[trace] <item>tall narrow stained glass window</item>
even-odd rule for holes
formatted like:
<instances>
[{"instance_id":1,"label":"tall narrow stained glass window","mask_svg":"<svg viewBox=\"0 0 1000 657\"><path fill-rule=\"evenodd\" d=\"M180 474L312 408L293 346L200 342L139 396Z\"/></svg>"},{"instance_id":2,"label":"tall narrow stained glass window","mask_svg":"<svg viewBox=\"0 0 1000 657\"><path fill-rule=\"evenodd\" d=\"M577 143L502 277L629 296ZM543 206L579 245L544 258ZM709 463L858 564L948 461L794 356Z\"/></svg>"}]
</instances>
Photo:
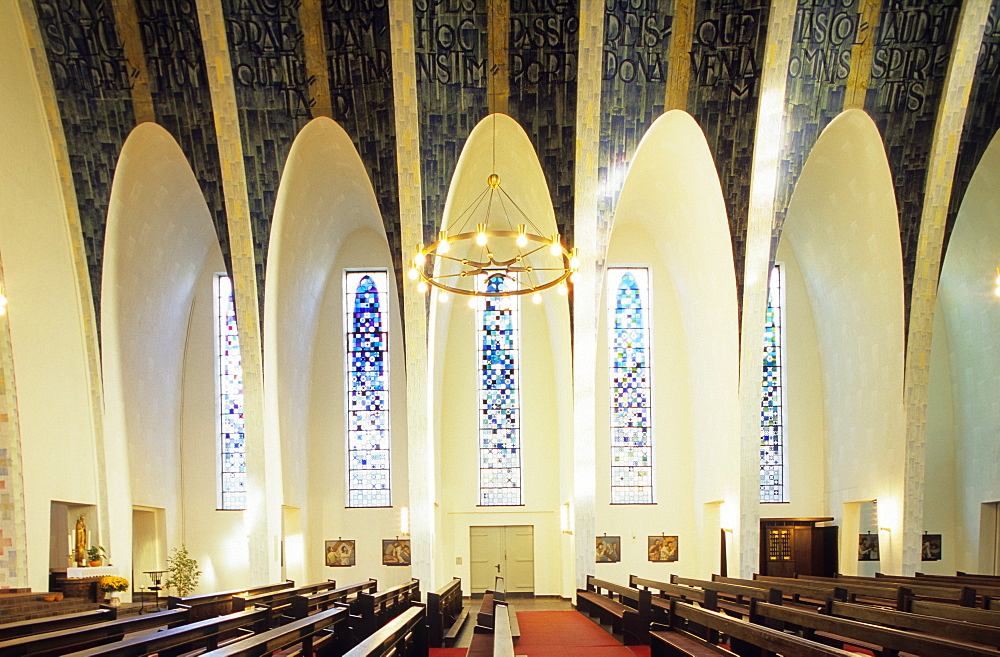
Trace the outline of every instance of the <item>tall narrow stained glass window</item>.
<instances>
[{"instance_id":1,"label":"tall narrow stained glass window","mask_svg":"<svg viewBox=\"0 0 1000 657\"><path fill-rule=\"evenodd\" d=\"M216 274L216 332L218 364L219 428L219 493L218 508L225 510L246 510L247 479L243 407L243 380L240 347L232 282L227 274Z\"/></svg>"},{"instance_id":2,"label":"tall narrow stained glass window","mask_svg":"<svg viewBox=\"0 0 1000 657\"><path fill-rule=\"evenodd\" d=\"M651 408L649 357L648 286L648 270L643 268L608 268L611 381L611 504L653 504Z\"/></svg>"},{"instance_id":3,"label":"tall narrow stained glass window","mask_svg":"<svg viewBox=\"0 0 1000 657\"><path fill-rule=\"evenodd\" d=\"M348 379L347 394L348 507L391 507L388 327L388 279L385 271L347 272L345 276Z\"/></svg>"},{"instance_id":4,"label":"tall narrow stained glass window","mask_svg":"<svg viewBox=\"0 0 1000 657\"><path fill-rule=\"evenodd\" d=\"M520 443L519 376L519 339L518 296L481 298L477 307L478 351L480 367L479 384L479 411L480 483L479 506L501 506L522 505L522 476ZM502 276L496 275L482 281L486 292L503 292L513 283Z\"/></svg>"},{"instance_id":5,"label":"tall narrow stained glass window","mask_svg":"<svg viewBox=\"0 0 1000 657\"><path fill-rule=\"evenodd\" d=\"M761 415L760 468L760 503L776 503L787 502L784 415L783 349L782 284L783 273L779 264L775 264L770 274L764 338Z\"/></svg>"}]
</instances>

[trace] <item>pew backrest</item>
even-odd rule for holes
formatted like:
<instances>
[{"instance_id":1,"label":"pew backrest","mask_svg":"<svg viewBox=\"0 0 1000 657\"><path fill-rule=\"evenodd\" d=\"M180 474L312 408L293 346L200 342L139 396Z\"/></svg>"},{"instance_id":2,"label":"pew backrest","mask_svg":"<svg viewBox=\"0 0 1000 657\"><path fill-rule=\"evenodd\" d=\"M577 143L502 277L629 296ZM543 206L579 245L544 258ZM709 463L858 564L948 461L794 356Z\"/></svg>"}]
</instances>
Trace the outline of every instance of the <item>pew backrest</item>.
<instances>
[{"instance_id":1,"label":"pew backrest","mask_svg":"<svg viewBox=\"0 0 1000 657\"><path fill-rule=\"evenodd\" d=\"M28 655L63 654L123 638L125 634L167 626L173 626L188 622L190 618L190 610L185 607L161 612L78 627L36 635L24 636L0 642L0 655L7 657L15 657L19 655Z\"/></svg>"},{"instance_id":2,"label":"pew backrest","mask_svg":"<svg viewBox=\"0 0 1000 657\"><path fill-rule=\"evenodd\" d=\"M911 597L905 597L901 611L917 614L993 626L1000 627L1000 610L993 610L964 607L948 603L941 603L921 600Z\"/></svg>"},{"instance_id":3,"label":"pew backrest","mask_svg":"<svg viewBox=\"0 0 1000 657\"><path fill-rule=\"evenodd\" d=\"M998 652L994 649L957 642L947 639L848 619L838 618L824 614L754 600L751 604L751 622L765 624L769 622L786 623L813 631L829 633L837 636L880 646L891 652L897 651L922 655L948 655L956 657L997 657Z\"/></svg>"},{"instance_id":4,"label":"pew backrest","mask_svg":"<svg viewBox=\"0 0 1000 657\"><path fill-rule=\"evenodd\" d=\"M680 630L689 636L698 636L689 632L692 624L729 637L758 647L770 652L801 657L847 657L854 654L846 651L806 640L790 634L729 616L721 612L700 608L673 598L669 617L670 626L676 630Z\"/></svg>"},{"instance_id":5,"label":"pew backrest","mask_svg":"<svg viewBox=\"0 0 1000 657\"><path fill-rule=\"evenodd\" d=\"M117 620L117 607L107 607L88 611L72 614L13 622L0 625L0 641L37 634L59 631L91 624Z\"/></svg>"},{"instance_id":6,"label":"pew backrest","mask_svg":"<svg viewBox=\"0 0 1000 657\"><path fill-rule=\"evenodd\" d=\"M287 649L300 643L304 644L303 653L311 653L316 641L315 636L320 635L320 640L329 642L343 637L346 632L347 609L336 608L314 614L303 619L299 619L278 627L229 644L215 650L205 653L200 657L256 657L260 655L268 655L275 651Z\"/></svg>"},{"instance_id":7,"label":"pew backrest","mask_svg":"<svg viewBox=\"0 0 1000 657\"><path fill-rule=\"evenodd\" d=\"M303 618L316 611L328 609L335 604L357 607L358 597L361 593L374 593L377 588L377 580L371 579L366 582L315 593L294 596L289 603L292 618Z\"/></svg>"},{"instance_id":8,"label":"pew backrest","mask_svg":"<svg viewBox=\"0 0 1000 657\"><path fill-rule=\"evenodd\" d=\"M847 591L842 587L833 586L822 583L815 583L789 578L771 578L766 581L757 577L752 580L724 577L717 575L712 575L712 581L764 589L778 588L785 596L804 597L824 603L828 599L847 600Z\"/></svg>"},{"instance_id":9,"label":"pew backrest","mask_svg":"<svg viewBox=\"0 0 1000 657\"><path fill-rule=\"evenodd\" d=\"M1000 647L1000 627L979 624L962 620L956 620L882 608L870 605L862 605L837 601L832 601L824 607L823 612L837 617L908 630L914 630L941 637Z\"/></svg>"},{"instance_id":10,"label":"pew backrest","mask_svg":"<svg viewBox=\"0 0 1000 657\"><path fill-rule=\"evenodd\" d=\"M697 602L706 608L717 610L717 597L716 591L678 585L667 582L662 582L638 577L630 574L629 587L659 592L655 597L662 598L673 598Z\"/></svg>"},{"instance_id":11,"label":"pew backrest","mask_svg":"<svg viewBox=\"0 0 1000 657\"><path fill-rule=\"evenodd\" d=\"M777 587L759 588L714 581L680 577L675 574L671 576L671 583L686 586L700 588L704 590L713 590L717 593L735 597L738 601L754 599L768 600L770 595L769 591Z\"/></svg>"},{"instance_id":12,"label":"pew backrest","mask_svg":"<svg viewBox=\"0 0 1000 657\"><path fill-rule=\"evenodd\" d=\"M188 653L198 649L212 650L218 648L220 639L227 635L238 633L243 627L248 634L268 630L268 609L258 608L203 620L156 632L143 633L133 637L72 653L69 657L139 657L171 650L175 652Z\"/></svg>"},{"instance_id":13,"label":"pew backrest","mask_svg":"<svg viewBox=\"0 0 1000 657\"><path fill-rule=\"evenodd\" d=\"M800 576L795 579L808 583L820 583L830 586L837 586L846 590L848 601L856 602L860 598L882 600L897 604L903 595L909 594L908 589L897 584L878 584L874 582L862 582L837 578L829 578L814 576ZM757 578L761 581L775 583L780 589L780 582L786 579L768 576L761 576Z\"/></svg>"},{"instance_id":14,"label":"pew backrest","mask_svg":"<svg viewBox=\"0 0 1000 657\"><path fill-rule=\"evenodd\" d=\"M419 655L427 655L428 651L425 609L420 603L414 605L345 653L344 657L380 657L384 655L404 656Z\"/></svg>"},{"instance_id":15,"label":"pew backrest","mask_svg":"<svg viewBox=\"0 0 1000 657\"><path fill-rule=\"evenodd\" d=\"M511 628L511 622L508 605L502 602L496 602L494 614L493 657L514 657L514 653L513 636Z\"/></svg>"},{"instance_id":16,"label":"pew backrest","mask_svg":"<svg viewBox=\"0 0 1000 657\"><path fill-rule=\"evenodd\" d=\"M456 620L463 610L463 601L460 577L454 577L451 581L436 591L428 591L426 595L426 613L429 637L431 647L442 647L448 627Z\"/></svg>"}]
</instances>

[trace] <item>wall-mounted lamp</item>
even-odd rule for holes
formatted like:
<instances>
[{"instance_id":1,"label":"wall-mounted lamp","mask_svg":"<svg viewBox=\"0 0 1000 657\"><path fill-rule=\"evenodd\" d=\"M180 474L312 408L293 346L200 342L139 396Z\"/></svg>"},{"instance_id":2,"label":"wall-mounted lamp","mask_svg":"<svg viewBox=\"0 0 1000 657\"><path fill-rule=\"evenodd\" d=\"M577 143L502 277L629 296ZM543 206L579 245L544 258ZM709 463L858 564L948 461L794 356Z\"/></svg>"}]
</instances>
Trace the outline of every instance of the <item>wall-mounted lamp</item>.
<instances>
[{"instance_id":1,"label":"wall-mounted lamp","mask_svg":"<svg viewBox=\"0 0 1000 657\"><path fill-rule=\"evenodd\" d=\"M400 512L400 533L405 536L408 536L410 532L410 516L408 507L401 507Z\"/></svg>"},{"instance_id":2,"label":"wall-mounted lamp","mask_svg":"<svg viewBox=\"0 0 1000 657\"><path fill-rule=\"evenodd\" d=\"M570 505L568 501L560 506L560 528L562 533L572 535L573 533L571 524L570 509Z\"/></svg>"},{"instance_id":3,"label":"wall-mounted lamp","mask_svg":"<svg viewBox=\"0 0 1000 657\"><path fill-rule=\"evenodd\" d=\"M7 300L6 296L2 292L0 289L0 316L5 315L7 310Z\"/></svg>"},{"instance_id":4,"label":"wall-mounted lamp","mask_svg":"<svg viewBox=\"0 0 1000 657\"><path fill-rule=\"evenodd\" d=\"M998 275L996 279L995 280L995 295L999 297L1000 297L1000 267L997 268Z\"/></svg>"}]
</instances>

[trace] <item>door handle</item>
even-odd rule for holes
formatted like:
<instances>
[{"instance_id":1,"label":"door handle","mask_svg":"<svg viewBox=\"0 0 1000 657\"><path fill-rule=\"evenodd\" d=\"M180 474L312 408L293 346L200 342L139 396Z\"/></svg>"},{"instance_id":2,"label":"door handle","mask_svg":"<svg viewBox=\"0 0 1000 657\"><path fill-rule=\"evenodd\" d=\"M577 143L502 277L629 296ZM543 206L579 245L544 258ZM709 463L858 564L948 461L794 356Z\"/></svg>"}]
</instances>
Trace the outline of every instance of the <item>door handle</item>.
<instances>
[{"instance_id":1,"label":"door handle","mask_svg":"<svg viewBox=\"0 0 1000 657\"><path fill-rule=\"evenodd\" d=\"M499 563L495 565L498 573L500 572L501 568Z\"/></svg>"}]
</instances>

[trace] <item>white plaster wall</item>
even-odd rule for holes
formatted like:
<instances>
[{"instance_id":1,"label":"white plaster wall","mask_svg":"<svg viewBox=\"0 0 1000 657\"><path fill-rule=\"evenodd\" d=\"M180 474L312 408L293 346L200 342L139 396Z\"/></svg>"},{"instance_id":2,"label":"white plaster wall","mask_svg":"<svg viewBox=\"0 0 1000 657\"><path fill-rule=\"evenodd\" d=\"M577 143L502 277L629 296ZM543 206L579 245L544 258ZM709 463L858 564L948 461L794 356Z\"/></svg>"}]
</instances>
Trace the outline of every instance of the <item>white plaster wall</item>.
<instances>
[{"instance_id":1,"label":"white plaster wall","mask_svg":"<svg viewBox=\"0 0 1000 657\"><path fill-rule=\"evenodd\" d=\"M926 458L924 504L924 532L942 535L943 546L941 561L920 563L919 572L950 575L961 569L957 564L960 551L956 526L960 518L956 501L961 487L956 475L956 433L954 401L952 395L954 383L950 361L951 350L946 317L939 298L934 320L930 360L926 439Z\"/></svg>"},{"instance_id":2,"label":"white plaster wall","mask_svg":"<svg viewBox=\"0 0 1000 657\"><path fill-rule=\"evenodd\" d=\"M761 504L761 517L822 517L827 514L824 421L823 386L817 332L807 288L797 259L787 240L781 240L776 258L783 266L785 288L784 321L785 325L786 455L788 470L789 502L780 504Z\"/></svg>"},{"instance_id":3,"label":"white plaster wall","mask_svg":"<svg viewBox=\"0 0 1000 657\"><path fill-rule=\"evenodd\" d=\"M598 439L597 534L622 535L622 562L597 565L599 576L623 582L631 572L664 580L672 572L705 577L719 570L718 541L703 547L703 536L719 536L719 516L704 503L727 500L738 506L738 431L737 424L738 348L736 290L730 237L721 190L704 134L689 114L675 110L660 117L644 136L631 166L619 202L608 253L607 265L649 265L651 274L653 411L656 507L610 505L610 396L608 373L606 298L602 297L596 379L599 403L595 413ZM648 563L647 536L660 534L679 535L679 561L671 564ZM734 529L739 514L728 515L726 528Z\"/></svg>"},{"instance_id":4,"label":"white plaster wall","mask_svg":"<svg viewBox=\"0 0 1000 657\"><path fill-rule=\"evenodd\" d=\"M462 578L464 589L469 590L469 527L480 525L534 525L535 594L568 596L573 589L565 574L567 536L559 531L559 506L568 499L570 485L564 480L571 455L564 450L571 440L567 427L571 413L568 314L568 302L554 291L545 292L544 304L534 305L527 297L521 299L521 428L523 507L478 507L478 389L475 313L461 298L440 304L435 293L431 297L431 359L435 394L433 412L438 455L438 501L441 527L437 577L443 582L455 575ZM501 177L503 187L533 220L543 236L556 232L552 206L538 160L526 135L508 116L497 115L497 143L504 145L497 153L496 171ZM492 168L492 118L487 118L470 134L453 178L443 225L450 225L452 213L461 213L482 189Z\"/></svg>"},{"instance_id":5,"label":"white plaster wall","mask_svg":"<svg viewBox=\"0 0 1000 657\"><path fill-rule=\"evenodd\" d=\"M94 307L88 295L81 298L72 256L72 241L52 136L47 125L39 83L32 64L16 3L1 3L0 10L0 86L5 100L0 105L0 132L4 145L4 157L0 159L0 246L2 250L22 456L28 560L26 583L34 590L48 590L50 501L90 504L98 503L94 422L92 416L92 382L100 373L89 371L84 341L96 339L93 326L84 321L80 306Z\"/></svg>"},{"instance_id":6,"label":"white plaster wall","mask_svg":"<svg viewBox=\"0 0 1000 657\"><path fill-rule=\"evenodd\" d=\"M299 509L303 525L301 554L285 556L301 564L310 582L334 577L345 584L376 577L381 587L408 580L410 568L380 566L381 539L399 535L399 508L407 504L405 378L401 323L390 254L374 192L358 153L346 132L337 123L323 117L310 122L299 134L286 161L276 206L269 251L264 317L266 436L281 445L283 504ZM345 459L343 270L347 267L387 268L390 273L390 365L392 393L392 508L375 510L345 509ZM340 537L356 540L358 565L352 568L325 568L323 541Z\"/></svg>"},{"instance_id":7,"label":"white plaster wall","mask_svg":"<svg viewBox=\"0 0 1000 657\"><path fill-rule=\"evenodd\" d=\"M102 301L102 336L105 394L105 440L108 444L108 485L112 520L131 526L131 504L166 509L167 542L170 549L197 536L205 542L206 554L191 550L199 561L210 558L218 526L213 520L215 503L215 469L184 473L185 466L197 468L202 461L184 463L182 456L182 423L185 365L213 373L210 274L221 267L221 252L202 192L179 146L163 128L147 122L133 130L120 155L111 194L105 249ZM185 358L196 295L208 304L208 328L196 321L203 334L190 336L193 357ZM207 443L214 446L215 415L206 413L188 422L193 434L211 436ZM116 535L126 546L116 546L116 565L123 566L123 556L131 554L131 533ZM181 490L200 493L186 504ZM214 399L214 384L198 390ZM207 577L202 583L209 590L218 584Z\"/></svg>"},{"instance_id":8,"label":"white plaster wall","mask_svg":"<svg viewBox=\"0 0 1000 657\"><path fill-rule=\"evenodd\" d=\"M811 301L819 348L823 390L829 515L842 525L843 503L878 499L881 525L900 533L903 483L904 418L902 404L904 342L902 264L894 197L889 169L877 128L865 113L852 110L839 115L823 132L805 166L791 202L783 234L796 254ZM882 569L886 572L900 571L902 543L882 535ZM856 537L841 535L841 570L849 573L851 553L856 556Z\"/></svg>"},{"instance_id":9,"label":"white plaster wall","mask_svg":"<svg viewBox=\"0 0 1000 657\"><path fill-rule=\"evenodd\" d=\"M1000 244L1000 228L996 219L1000 214L1000 139L994 138L984 155L970 184L958 215L944 261L939 289L939 300L947 328L955 425L955 480L958 517L954 542L946 540L942 550L956 550L955 568L969 572L978 572L980 503L1000 501L1000 400L996 393L1000 386L1000 349L996 337L1000 329L1000 299L994 295Z\"/></svg>"}]
</instances>

